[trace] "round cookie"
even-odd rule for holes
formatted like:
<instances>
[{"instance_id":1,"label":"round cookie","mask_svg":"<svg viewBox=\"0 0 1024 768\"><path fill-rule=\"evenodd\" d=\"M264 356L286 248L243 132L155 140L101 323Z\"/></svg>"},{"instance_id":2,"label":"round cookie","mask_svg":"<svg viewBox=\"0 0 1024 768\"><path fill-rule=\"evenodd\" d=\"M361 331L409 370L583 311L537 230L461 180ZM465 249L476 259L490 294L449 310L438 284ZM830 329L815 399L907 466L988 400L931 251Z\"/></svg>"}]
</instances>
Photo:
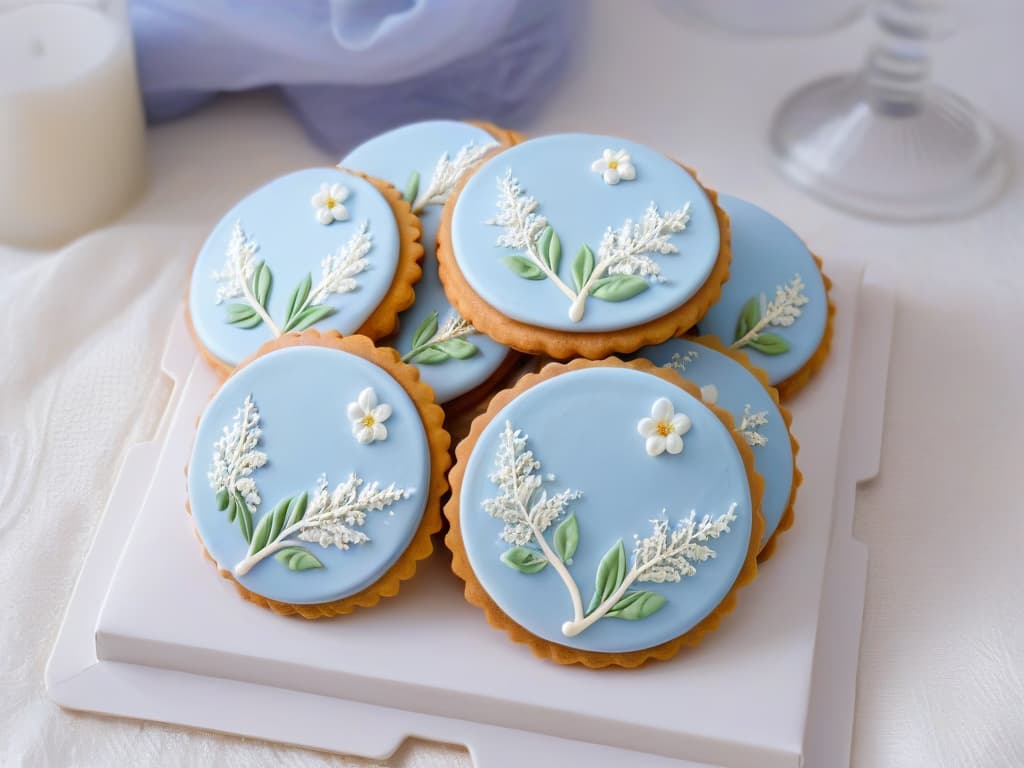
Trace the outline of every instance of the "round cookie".
<instances>
[{"instance_id":1,"label":"round cookie","mask_svg":"<svg viewBox=\"0 0 1024 768\"><path fill-rule=\"evenodd\" d=\"M550 365L497 395L457 449L457 462L449 476L453 491L444 511L451 527L445 541L453 553L453 569L466 583L466 600L482 608L490 624L506 630L515 641L528 643L537 655L563 663L581 663L589 667L636 666L652 658L667 659L685 645L694 645L734 607L737 589L756 576L756 555L764 524L758 510L763 484L753 467L751 448L733 432L731 416L716 407L701 403L699 389L673 372L640 360L627 363L613 359Z\"/></svg>"},{"instance_id":2,"label":"round cookie","mask_svg":"<svg viewBox=\"0 0 1024 768\"><path fill-rule=\"evenodd\" d=\"M446 488L444 475L450 463L442 412L412 367L399 362L393 350L376 348L365 336L346 337L309 330L269 342L225 381L201 416L187 473L188 504L198 538L210 558L246 599L280 613L315 618L345 614L397 593L401 581L412 577L419 562L432 552L431 534L440 529L440 497Z\"/></svg>"},{"instance_id":3,"label":"round cookie","mask_svg":"<svg viewBox=\"0 0 1024 768\"><path fill-rule=\"evenodd\" d=\"M449 298L462 315L482 332L517 349L563 359L575 356L598 358L617 352L631 352L645 344L660 342L690 328L717 298L729 268L728 219L715 203L715 194L701 186L683 166L648 147L619 138L586 134L558 134L523 142L484 161L447 202L438 234L440 277Z\"/></svg>"},{"instance_id":4,"label":"round cookie","mask_svg":"<svg viewBox=\"0 0 1024 768\"><path fill-rule=\"evenodd\" d=\"M188 317L192 332L209 362L225 375L269 339L311 328L379 338L395 331L398 313L414 303L413 285L421 278L420 224L398 191L383 181L335 168L310 168L285 175L252 192L229 210L214 228L197 255L189 284Z\"/></svg>"},{"instance_id":5,"label":"round cookie","mask_svg":"<svg viewBox=\"0 0 1024 768\"><path fill-rule=\"evenodd\" d=\"M753 364L764 369L783 398L793 396L825 362L831 342L834 308L828 294L831 283L821 270L821 262L792 230L772 214L747 201L723 194L718 199L731 221L733 261L729 279L722 288L721 296L699 323L700 333L715 335L729 347L745 351Z\"/></svg>"},{"instance_id":6,"label":"round cookie","mask_svg":"<svg viewBox=\"0 0 1024 768\"><path fill-rule=\"evenodd\" d=\"M508 132L489 125L447 120L434 120L405 125L370 139L349 152L340 162L341 166L361 171L395 184L420 219L423 227L422 243L424 247L423 277L416 287L416 303L400 315L398 332L384 342L399 351L404 360L419 368L421 378L433 388L438 402L448 404L447 411L459 411L489 392L494 381L516 362L518 356L506 347L479 333L454 310L445 295L438 276L435 246L442 205L456 184L488 153L511 145L516 138Z\"/></svg>"},{"instance_id":7,"label":"round cookie","mask_svg":"<svg viewBox=\"0 0 1024 768\"><path fill-rule=\"evenodd\" d=\"M779 535L793 525L795 500L802 476L796 464L796 457L799 447L790 430L792 417L788 409L780 404L777 392L769 385L765 371L752 367L743 351L726 349L716 337L674 339L639 350L638 356L664 368L673 369L700 388L702 399L725 409L733 416L736 431L753 450L755 470L765 479L764 495L760 508L765 521L765 530L760 543L759 562L767 560L775 550Z\"/></svg>"}]
</instances>

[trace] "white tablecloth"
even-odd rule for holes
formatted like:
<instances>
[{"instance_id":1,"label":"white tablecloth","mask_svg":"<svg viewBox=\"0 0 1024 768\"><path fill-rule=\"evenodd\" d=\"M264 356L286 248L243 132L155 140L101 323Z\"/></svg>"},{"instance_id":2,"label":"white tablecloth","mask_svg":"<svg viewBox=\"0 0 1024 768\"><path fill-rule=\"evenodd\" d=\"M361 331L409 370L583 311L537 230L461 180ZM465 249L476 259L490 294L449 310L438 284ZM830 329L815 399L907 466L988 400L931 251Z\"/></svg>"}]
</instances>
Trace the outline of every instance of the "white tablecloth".
<instances>
[{"instance_id":1,"label":"white tablecloth","mask_svg":"<svg viewBox=\"0 0 1024 768\"><path fill-rule=\"evenodd\" d=\"M794 41L736 39L708 29L684 28L651 4L597 3L574 69L545 113L528 131L581 130L626 135L668 150L699 169L708 184L763 203L794 225L827 261L861 257L899 292L881 477L859 494L856 532L870 547L871 560L858 687L853 765L898 767L1024 766L1024 557L1024 506L1020 498L1024 376L1024 189L1016 177L997 206L970 220L917 226L886 225L858 220L820 206L776 177L763 139L771 112L786 93L816 74L856 66L872 26L866 21L831 35ZM0 251L0 764L314 766L366 763L234 738L63 712L45 697L42 668L125 446L152 434L168 392L157 365L167 325L182 297L190 258L206 231L229 205L260 182L305 164L326 162L271 96L231 98L189 119L150 131L151 185L142 200L118 222L53 254ZM1024 6L996 0L962 5L973 12L938 53L937 77L968 95L999 123L1018 158L1024 141L1021 42ZM469 758L458 748L416 742L403 747L391 762L401 766L465 766ZM55 189L54 215L89 189Z\"/></svg>"}]
</instances>

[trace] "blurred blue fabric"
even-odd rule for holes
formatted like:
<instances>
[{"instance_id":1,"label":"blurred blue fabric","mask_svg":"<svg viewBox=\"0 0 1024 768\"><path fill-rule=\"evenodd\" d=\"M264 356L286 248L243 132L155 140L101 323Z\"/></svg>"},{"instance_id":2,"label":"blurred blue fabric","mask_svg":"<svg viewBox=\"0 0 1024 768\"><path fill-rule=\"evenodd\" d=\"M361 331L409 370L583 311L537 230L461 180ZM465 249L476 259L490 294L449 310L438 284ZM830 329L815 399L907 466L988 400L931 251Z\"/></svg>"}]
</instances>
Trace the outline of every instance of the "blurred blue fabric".
<instances>
[{"instance_id":1,"label":"blurred blue fabric","mask_svg":"<svg viewBox=\"0 0 1024 768\"><path fill-rule=\"evenodd\" d=\"M409 121L441 117L487 119L511 128L529 118L542 104L564 70L582 3L557 0L248 0L135 0L130 4L140 77L149 120L168 120L185 114L211 101L218 92L279 85L287 101L314 140L329 151L340 152L380 131Z\"/></svg>"}]
</instances>

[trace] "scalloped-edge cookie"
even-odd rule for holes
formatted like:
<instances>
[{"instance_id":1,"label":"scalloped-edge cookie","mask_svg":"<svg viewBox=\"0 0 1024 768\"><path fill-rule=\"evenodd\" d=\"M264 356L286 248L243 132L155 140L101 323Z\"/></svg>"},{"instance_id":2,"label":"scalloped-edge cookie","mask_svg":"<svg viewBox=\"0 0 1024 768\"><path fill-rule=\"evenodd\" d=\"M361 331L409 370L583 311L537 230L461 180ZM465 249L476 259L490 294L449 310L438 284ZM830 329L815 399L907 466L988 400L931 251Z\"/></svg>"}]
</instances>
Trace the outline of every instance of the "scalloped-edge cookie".
<instances>
[{"instance_id":1,"label":"scalloped-edge cookie","mask_svg":"<svg viewBox=\"0 0 1024 768\"><path fill-rule=\"evenodd\" d=\"M310 328L380 339L397 329L399 313L415 303L414 285L421 279L421 224L399 191L386 182L357 172L328 167L302 169L273 180L243 198L222 217L198 252L189 282L186 313L190 329L205 358L221 376L225 375L268 340Z\"/></svg>"},{"instance_id":2,"label":"scalloped-edge cookie","mask_svg":"<svg viewBox=\"0 0 1024 768\"><path fill-rule=\"evenodd\" d=\"M690 329L719 297L721 286L728 276L730 257L728 218L716 202L717 194L701 185L688 169L644 145L614 137L586 134L558 134L525 141L486 160L460 184L445 205L438 234L440 279L453 306L479 330L498 341L521 351L565 359L577 356L595 359L663 341Z\"/></svg>"},{"instance_id":3,"label":"scalloped-edge cookie","mask_svg":"<svg viewBox=\"0 0 1024 768\"><path fill-rule=\"evenodd\" d=\"M449 476L453 492L444 509L451 528L445 540L453 555L453 571L465 581L466 600L484 610L487 621L541 656L564 664L634 667L652 659L669 659L683 647L697 644L735 605L737 590L757 576L756 556L765 526L759 510L764 483L753 467L753 454L726 411L701 401L699 389L673 371L642 361L608 360L550 364L497 395L456 450L457 461Z\"/></svg>"},{"instance_id":4,"label":"scalloped-edge cookie","mask_svg":"<svg viewBox=\"0 0 1024 768\"><path fill-rule=\"evenodd\" d=\"M414 576L418 562L432 553L431 535L440 529L440 497L447 488L445 474L450 464L448 435L443 428L443 413L414 367L400 362L393 350L375 347L368 338L309 330L268 342L221 385L199 420L192 457L187 469L188 506L198 539L207 555L244 598L280 614L316 618L345 614L396 594L402 582Z\"/></svg>"}]
</instances>

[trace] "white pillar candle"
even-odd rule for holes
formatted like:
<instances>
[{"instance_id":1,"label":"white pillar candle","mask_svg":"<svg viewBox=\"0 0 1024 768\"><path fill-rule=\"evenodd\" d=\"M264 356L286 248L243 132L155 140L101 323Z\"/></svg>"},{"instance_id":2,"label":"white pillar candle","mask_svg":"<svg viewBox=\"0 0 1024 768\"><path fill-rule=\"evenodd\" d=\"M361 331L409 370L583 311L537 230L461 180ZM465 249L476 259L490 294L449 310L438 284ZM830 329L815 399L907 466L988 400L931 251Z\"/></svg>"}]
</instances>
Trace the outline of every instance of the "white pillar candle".
<instances>
[{"instance_id":1,"label":"white pillar candle","mask_svg":"<svg viewBox=\"0 0 1024 768\"><path fill-rule=\"evenodd\" d=\"M56 246L109 221L134 201L140 192L145 178L144 121L129 28L125 19L112 18L89 6L43 2L0 12L0 242L37 247Z\"/></svg>"}]
</instances>

